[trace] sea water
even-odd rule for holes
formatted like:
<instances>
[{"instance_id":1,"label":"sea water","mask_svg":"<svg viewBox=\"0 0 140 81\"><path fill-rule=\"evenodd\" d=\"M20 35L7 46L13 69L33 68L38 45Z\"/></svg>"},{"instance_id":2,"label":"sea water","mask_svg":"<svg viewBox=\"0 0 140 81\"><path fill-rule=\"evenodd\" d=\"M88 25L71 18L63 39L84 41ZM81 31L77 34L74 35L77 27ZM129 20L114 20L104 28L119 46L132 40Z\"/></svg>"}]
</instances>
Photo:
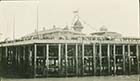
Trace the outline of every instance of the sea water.
<instances>
[{"instance_id":1,"label":"sea water","mask_svg":"<svg viewBox=\"0 0 140 81\"><path fill-rule=\"evenodd\" d=\"M58 78L35 78L25 79L21 78L23 79L19 78L21 79L11 78L12 79L8 78L2 78L1 81L140 81L140 75L124 75L120 76L92 76L86 77L88 76L84 77L72 77Z\"/></svg>"}]
</instances>

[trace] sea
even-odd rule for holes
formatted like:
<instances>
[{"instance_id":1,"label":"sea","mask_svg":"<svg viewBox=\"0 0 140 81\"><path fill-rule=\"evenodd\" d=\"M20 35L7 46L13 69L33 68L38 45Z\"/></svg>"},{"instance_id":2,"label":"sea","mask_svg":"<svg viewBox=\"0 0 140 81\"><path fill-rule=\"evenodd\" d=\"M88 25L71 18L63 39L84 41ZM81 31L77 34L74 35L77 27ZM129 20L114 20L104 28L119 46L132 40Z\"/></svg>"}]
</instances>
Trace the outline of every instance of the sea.
<instances>
[{"instance_id":1,"label":"sea","mask_svg":"<svg viewBox=\"0 0 140 81\"><path fill-rule=\"evenodd\" d=\"M84 77L72 77L58 78L27 78L29 79L25 78L27 79L23 78L1 78L0 81L140 81L140 75L123 75L119 76L92 76L86 77L88 76Z\"/></svg>"}]
</instances>

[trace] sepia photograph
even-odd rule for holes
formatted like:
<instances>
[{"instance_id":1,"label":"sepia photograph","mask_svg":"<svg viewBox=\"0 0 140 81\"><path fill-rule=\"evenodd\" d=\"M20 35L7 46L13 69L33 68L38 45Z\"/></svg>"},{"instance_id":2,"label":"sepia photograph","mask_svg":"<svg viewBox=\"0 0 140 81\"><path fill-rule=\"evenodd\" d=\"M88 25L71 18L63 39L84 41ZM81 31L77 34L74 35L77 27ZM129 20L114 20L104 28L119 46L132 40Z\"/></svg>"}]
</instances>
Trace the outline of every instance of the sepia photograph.
<instances>
[{"instance_id":1,"label":"sepia photograph","mask_svg":"<svg viewBox=\"0 0 140 81\"><path fill-rule=\"evenodd\" d=\"M140 15L140 0L0 0L0 81L140 81L140 27L139 23Z\"/></svg>"}]
</instances>

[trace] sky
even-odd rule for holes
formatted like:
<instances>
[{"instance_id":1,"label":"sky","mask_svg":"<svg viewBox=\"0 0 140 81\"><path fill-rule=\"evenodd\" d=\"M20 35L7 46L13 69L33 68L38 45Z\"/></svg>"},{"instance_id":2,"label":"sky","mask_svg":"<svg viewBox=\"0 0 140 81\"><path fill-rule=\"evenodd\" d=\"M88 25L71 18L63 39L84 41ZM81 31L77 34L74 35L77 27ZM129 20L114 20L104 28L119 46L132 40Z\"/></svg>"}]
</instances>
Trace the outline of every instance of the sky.
<instances>
[{"instance_id":1,"label":"sky","mask_svg":"<svg viewBox=\"0 0 140 81\"><path fill-rule=\"evenodd\" d=\"M79 11L79 15L86 23L87 24L83 23L84 28L83 32L88 34L92 32L96 32L95 29L99 30L102 25L104 25L109 29L107 30L112 31L120 33L125 36L135 36L135 37L139 36L139 11L138 0L36 0L26 1L28 0L18 1L19 0L13 1L15 0L10 1L6 0L8 1L1 1L0 4L0 33L2 33L1 39L0 40L5 40L3 39L8 38L13 39L13 32L14 20L15 22L15 38L19 38L32 32L37 28L37 5L38 7L38 26L39 30L42 30L44 26L47 29L53 28L53 24L57 27L63 28L67 25L71 28L74 16L74 15L73 11L77 10Z\"/></svg>"}]
</instances>

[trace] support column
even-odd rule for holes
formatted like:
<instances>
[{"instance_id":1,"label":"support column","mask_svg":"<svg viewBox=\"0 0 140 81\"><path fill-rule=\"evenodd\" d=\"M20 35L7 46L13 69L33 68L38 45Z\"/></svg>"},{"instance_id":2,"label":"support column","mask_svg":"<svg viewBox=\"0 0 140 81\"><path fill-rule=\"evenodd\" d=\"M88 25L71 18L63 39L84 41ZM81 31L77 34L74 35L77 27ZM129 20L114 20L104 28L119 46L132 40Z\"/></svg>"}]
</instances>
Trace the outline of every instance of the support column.
<instances>
[{"instance_id":1,"label":"support column","mask_svg":"<svg viewBox=\"0 0 140 81\"><path fill-rule=\"evenodd\" d=\"M47 70L46 74L48 78L49 65L49 44L46 44L46 63L45 61L46 65L45 63L46 67L46 72Z\"/></svg>"},{"instance_id":2,"label":"support column","mask_svg":"<svg viewBox=\"0 0 140 81\"><path fill-rule=\"evenodd\" d=\"M94 75L96 75L96 51L95 42L93 45L93 63Z\"/></svg>"},{"instance_id":3,"label":"support column","mask_svg":"<svg viewBox=\"0 0 140 81\"><path fill-rule=\"evenodd\" d=\"M3 71L6 76L7 74L8 70L7 72L8 66L7 60L8 52L8 47L5 47L5 51L4 58L4 62L3 66L4 64L3 70L5 71Z\"/></svg>"},{"instance_id":4,"label":"support column","mask_svg":"<svg viewBox=\"0 0 140 81\"><path fill-rule=\"evenodd\" d=\"M75 56L76 62L76 74L78 77L78 44L76 44L76 56L75 54L76 58Z\"/></svg>"},{"instance_id":5,"label":"support column","mask_svg":"<svg viewBox=\"0 0 140 81\"><path fill-rule=\"evenodd\" d=\"M25 49L27 47L23 46L23 54L22 58L23 58L22 71L25 72L25 68L24 70L25 66L25 62L26 64L25 60L26 62L25 57L26 52ZM32 69L34 70L34 63L33 66L32 64L33 68ZM33 47L34 49L34 46ZM24 73L23 72L23 74L24 74Z\"/></svg>"},{"instance_id":6,"label":"support column","mask_svg":"<svg viewBox=\"0 0 140 81\"><path fill-rule=\"evenodd\" d=\"M67 52L67 46L69 45L65 44L65 76L67 76L67 71L68 65Z\"/></svg>"},{"instance_id":7,"label":"support column","mask_svg":"<svg viewBox=\"0 0 140 81\"><path fill-rule=\"evenodd\" d=\"M2 47L0 47L0 73L1 71L0 75L1 77L3 72L2 71L3 64L2 66Z\"/></svg>"},{"instance_id":8,"label":"support column","mask_svg":"<svg viewBox=\"0 0 140 81\"><path fill-rule=\"evenodd\" d=\"M34 79L36 76L36 70L37 66L36 63L37 51L37 46L38 45L34 44Z\"/></svg>"},{"instance_id":9,"label":"support column","mask_svg":"<svg viewBox=\"0 0 140 81\"><path fill-rule=\"evenodd\" d=\"M5 61L7 64L7 60L8 52L8 47L5 47Z\"/></svg>"},{"instance_id":10,"label":"support column","mask_svg":"<svg viewBox=\"0 0 140 81\"><path fill-rule=\"evenodd\" d=\"M99 59L100 71L100 76L102 72L102 50L101 52L102 48L102 46L103 45L99 44Z\"/></svg>"},{"instance_id":11,"label":"support column","mask_svg":"<svg viewBox=\"0 0 140 81\"><path fill-rule=\"evenodd\" d=\"M113 48L113 53L114 65L114 73L116 76L116 53L115 55L116 51L116 45L114 43Z\"/></svg>"},{"instance_id":12,"label":"support column","mask_svg":"<svg viewBox=\"0 0 140 81\"><path fill-rule=\"evenodd\" d=\"M32 54L33 56L32 46L30 44L29 49L29 62L30 62L29 64L31 67L32 63Z\"/></svg>"},{"instance_id":13,"label":"support column","mask_svg":"<svg viewBox=\"0 0 140 81\"><path fill-rule=\"evenodd\" d=\"M14 46L15 50L14 48L15 60L16 61L15 65L16 75L18 71L18 51L17 53L18 49L18 46Z\"/></svg>"},{"instance_id":14,"label":"support column","mask_svg":"<svg viewBox=\"0 0 140 81\"><path fill-rule=\"evenodd\" d=\"M131 74L131 65L130 54L130 45L128 45L128 53L129 65L129 74Z\"/></svg>"},{"instance_id":15,"label":"support column","mask_svg":"<svg viewBox=\"0 0 140 81\"><path fill-rule=\"evenodd\" d=\"M2 54L2 47L0 47L0 66L1 66Z\"/></svg>"},{"instance_id":16,"label":"support column","mask_svg":"<svg viewBox=\"0 0 140 81\"><path fill-rule=\"evenodd\" d=\"M122 49L123 61L123 73L124 75L126 70L125 67L125 44L124 46L123 44Z\"/></svg>"},{"instance_id":17,"label":"support column","mask_svg":"<svg viewBox=\"0 0 140 81\"><path fill-rule=\"evenodd\" d=\"M84 42L82 45L82 73L84 76Z\"/></svg>"},{"instance_id":18,"label":"support column","mask_svg":"<svg viewBox=\"0 0 140 81\"><path fill-rule=\"evenodd\" d=\"M110 76L110 45L108 43L107 47L107 51L108 63L108 73Z\"/></svg>"},{"instance_id":19,"label":"support column","mask_svg":"<svg viewBox=\"0 0 140 81\"><path fill-rule=\"evenodd\" d=\"M138 75L140 73L139 66L139 45L136 45L136 50L137 62L137 69Z\"/></svg>"},{"instance_id":20,"label":"support column","mask_svg":"<svg viewBox=\"0 0 140 81\"><path fill-rule=\"evenodd\" d=\"M61 44L58 44L58 67L59 71L58 75L60 76L61 72Z\"/></svg>"}]
</instances>

